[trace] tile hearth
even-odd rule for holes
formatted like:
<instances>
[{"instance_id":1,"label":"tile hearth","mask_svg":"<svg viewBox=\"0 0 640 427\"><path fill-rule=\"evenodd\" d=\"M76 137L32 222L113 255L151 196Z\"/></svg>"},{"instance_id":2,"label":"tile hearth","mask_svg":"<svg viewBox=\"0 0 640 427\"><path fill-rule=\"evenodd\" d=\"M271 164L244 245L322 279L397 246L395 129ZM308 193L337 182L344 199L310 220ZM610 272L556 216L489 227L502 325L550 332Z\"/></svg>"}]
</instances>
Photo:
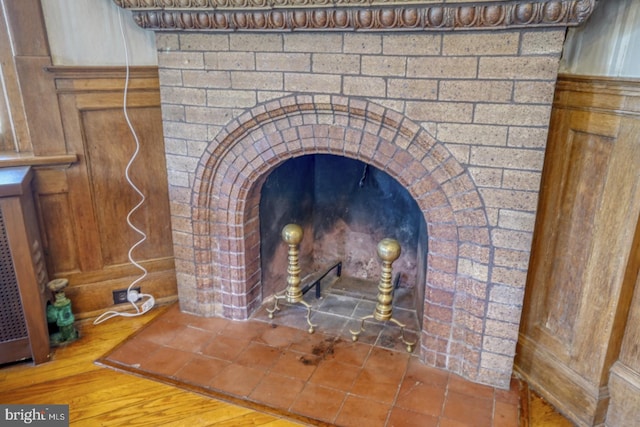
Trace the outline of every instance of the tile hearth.
<instances>
[{"instance_id":1,"label":"tile hearth","mask_svg":"<svg viewBox=\"0 0 640 427\"><path fill-rule=\"evenodd\" d=\"M370 426L455 426L494 427L519 426L519 381L512 379L510 391L472 383L448 372L424 365L413 354L384 347L387 335L384 327L367 329L358 342L351 342L348 331L349 325L370 302L363 297L348 316L344 312L326 315L321 306L345 310L352 297L335 285L334 293L327 292L314 310L312 319L320 324L314 335L306 332L305 310L298 307L285 307L271 323L262 309L249 321L236 321L220 318L204 318L181 312L176 304L138 333L101 360L105 365L146 376L225 400L285 416L309 425ZM284 325L295 320L300 329ZM346 335L334 333L346 329Z\"/></svg>"}]
</instances>

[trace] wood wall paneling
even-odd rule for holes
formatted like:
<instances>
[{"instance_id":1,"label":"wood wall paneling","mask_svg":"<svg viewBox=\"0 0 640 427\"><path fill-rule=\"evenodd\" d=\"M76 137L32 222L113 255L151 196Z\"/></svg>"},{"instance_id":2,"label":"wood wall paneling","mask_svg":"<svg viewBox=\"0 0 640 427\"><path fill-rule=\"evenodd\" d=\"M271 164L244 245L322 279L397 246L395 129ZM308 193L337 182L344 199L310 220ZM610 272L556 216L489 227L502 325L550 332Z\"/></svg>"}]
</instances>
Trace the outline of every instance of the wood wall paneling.
<instances>
[{"instance_id":1,"label":"wood wall paneling","mask_svg":"<svg viewBox=\"0 0 640 427\"><path fill-rule=\"evenodd\" d=\"M628 364L621 359L614 364L611 373L609 385L611 400L607 415L606 422L606 427L618 427L634 425L640 425L640 369L637 368L635 363ZM640 304L635 301L633 311L635 313L640 313ZM638 315L634 315L629 321L638 321ZM637 335L630 335L636 340L638 339ZM638 344L634 344L636 348Z\"/></svg>"},{"instance_id":2,"label":"wood wall paneling","mask_svg":"<svg viewBox=\"0 0 640 427\"><path fill-rule=\"evenodd\" d=\"M640 217L635 230L634 251L630 259L625 277L626 283L635 283L634 295L626 323L626 327L618 361L613 365L609 381L610 405L607 413L606 426L615 427L631 425L640 425L640 327L640 273Z\"/></svg>"},{"instance_id":3,"label":"wood wall paneling","mask_svg":"<svg viewBox=\"0 0 640 427\"><path fill-rule=\"evenodd\" d=\"M65 169L42 168L37 170L35 182L35 190L38 195L40 222L43 240L47 253L46 259L48 271L53 272L71 272L80 270L76 231L75 227L67 226L57 226L61 224L68 224L72 216L68 181Z\"/></svg>"},{"instance_id":4,"label":"wood wall paneling","mask_svg":"<svg viewBox=\"0 0 640 427\"><path fill-rule=\"evenodd\" d=\"M621 83L615 80L579 79L561 75L558 83L543 174L542 188L525 299L516 368L531 384L579 425L601 425L605 420L609 399L608 381L610 369L618 356L627 318L631 297L635 284L626 273L638 243L634 236L640 210L640 147L638 143L640 132L640 111L626 109L633 97L640 95L638 82Z\"/></svg>"},{"instance_id":5,"label":"wood wall paneling","mask_svg":"<svg viewBox=\"0 0 640 427\"><path fill-rule=\"evenodd\" d=\"M123 167L134 153L134 144L128 128L117 125L122 119L122 109L105 108L101 110L89 110L82 113L82 122L86 140L87 162L90 168L90 181L96 215L103 267L126 263L128 249L142 237L132 231L125 220L130 210L140 202L141 198L127 182ZM149 233L147 239L135 252L142 259L150 259L171 256L170 240L161 238L169 232L168 223L158 224L153 217L155 213L168 213L168 200L166 180L158 184L156 173L164 177L163 171L153 170L164 167L164 153L147 148L154 142L162 139L161 125L156 119L157 108L139 107L131 110L130 116L141 143L140 154L131 165L130 174L131 181L138 187L145 190L145 204L131 216L132 223L139 228L147 224L163 228ZM116 199L120 203L112 203Z\"/></svg>"},{"instance_id":6,"label":"wood wall paneling","mask_svg":"<svg viewBox=\"0 0 640 427\"><path fill-rule=\"evenodd\" d=\"M640 217L636 229L636 235L633 255L630 259L629 267L627 271L626 280L631 283L635 283L635 292L629 315L619 358L621 362L640 373L640 276L639 272L640 268ZM640 412L640 401L638 409Z\"/></svg>"},{"instance_id":7,"label":"wood wall paneling","mask_svg":"<svg viewBox=\"0 0 640 427\"><path fill-rule=\"evenodd\" d=\"M18 151L28 151L40 156L65 154L65 141L61 124L56 92L51 76L45 69L52 64L40 0L27 0L17 1L0 0L3 18L3 22L7 22L0 31L0 58L3 63L3 76L15 131Z\"/></svg>"},{"instance_id":8,"label":"wood wall paneling","mask_svg":"<svg viewBox=\"0 0 640 427\"><path fill-rule=\"evenodd\" d=\"M127 225L128 212L142 200L125 178L126 167L136 149L135 139L126 122L123 109L124 71L123 67L105 68L80 68L54 67L49 70L55 77L67 148L71 152L78 153L78 161L67 168L39 168L36 175L36 187L47 256L47 263L51 276L68 278L70 282L68 293L78 317L94 316L113 304L111 290L125 288L142 273L128 259L129 249L142 237ZM136 133L140 146L138 154L130 169L130 178L146 197L145 203L131 216L131 222L148 236L132 253L133 257L149 271L149 277L140 283L143 292L154 294L156 300L175 299L177 294L173 259L167 184L157 71L155 67L131 68L131 79L128 91L127 113Z\"/></svg>"},{"instance_id":9,"label":"wood wall paneling","mask_svg":"<svg viewBox=\"0 0 640 427\"><path fill-rule=\"evenodd\" d=\"M56 93L51 82L53 76L46 72L46 67L51 64L49 55L38 57L16 57L16 64L17 73L20 83L20 89L27 117L28 130L30 135L33 153L41 156L62 154L66 152L64 134L60 121Z\"/></svg>"}]
</instances>

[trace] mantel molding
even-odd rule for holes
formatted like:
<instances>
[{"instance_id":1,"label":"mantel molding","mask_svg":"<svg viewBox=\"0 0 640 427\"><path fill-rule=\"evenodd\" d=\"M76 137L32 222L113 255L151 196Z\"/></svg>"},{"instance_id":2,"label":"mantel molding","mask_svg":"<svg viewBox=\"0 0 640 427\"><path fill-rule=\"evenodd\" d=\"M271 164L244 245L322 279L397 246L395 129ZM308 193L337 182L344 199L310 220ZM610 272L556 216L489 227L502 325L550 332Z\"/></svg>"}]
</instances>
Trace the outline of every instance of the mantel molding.
<instances>
[{"instance_id":1,"label":"mantel molding","mask_svg":"<svg viewBox=\"0 0 640 427\"><path fill-rule=\"evenodd\" d=\"M119 7L132 11L137 26L155 31L376 31L436 31L459 30L492 30L531 27L564 27L580 25L587 20L596 5L596 0L547 0L479 1L462 3L423 1L377 0L113 0Z\"/></svg>"}]
</instances>

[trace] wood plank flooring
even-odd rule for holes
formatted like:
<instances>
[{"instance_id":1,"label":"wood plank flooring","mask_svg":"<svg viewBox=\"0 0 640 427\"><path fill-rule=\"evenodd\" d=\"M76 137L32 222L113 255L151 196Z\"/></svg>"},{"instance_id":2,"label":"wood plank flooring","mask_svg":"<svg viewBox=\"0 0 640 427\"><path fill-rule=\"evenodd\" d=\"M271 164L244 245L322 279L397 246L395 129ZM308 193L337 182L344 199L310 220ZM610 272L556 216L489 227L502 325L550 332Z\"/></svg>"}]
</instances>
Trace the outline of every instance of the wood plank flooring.
<instances>
[{"instance_id":1,"label":"wood plank flooring","mask_svg":"<svg viewBox=\"0 0 640 427\"><path fill-rule=\"evenodd\" d=\"M70 404L70 425L77 426L231 426L235 427L250 426L279 427L300 425L290 421L206 397L153 381L98 366L93 362L164 310L159 308L140 318L115 318L96 326L89 321L79 322L80 340L55 350L52 361L36 366L28 362L3 367L0 371L0 402L22 404Z\"/></svg>"},{"instance_id":2,"label":"wood plank flooring","mask_svg":"<svg viewBox=\"0 0 640 427\"><path fill-rule=\"evenodd\" d=\"M51 362L35 366L30 362L1 366L0 371L0 403L33 404L69 404L71 426L224 426L235 427L252 426L281 427L302 425L289 420L225 402L133 375L122 373L96 365L95 361L141 327L164 311L167 307L160 307L140 318L115 318L99 325L93 325L88 319L77 324L82 338L70 345L55 349ZM534 427L572 426L534 393L528 393L530 397L521 425Z\"/></svg>"}]
</instances>

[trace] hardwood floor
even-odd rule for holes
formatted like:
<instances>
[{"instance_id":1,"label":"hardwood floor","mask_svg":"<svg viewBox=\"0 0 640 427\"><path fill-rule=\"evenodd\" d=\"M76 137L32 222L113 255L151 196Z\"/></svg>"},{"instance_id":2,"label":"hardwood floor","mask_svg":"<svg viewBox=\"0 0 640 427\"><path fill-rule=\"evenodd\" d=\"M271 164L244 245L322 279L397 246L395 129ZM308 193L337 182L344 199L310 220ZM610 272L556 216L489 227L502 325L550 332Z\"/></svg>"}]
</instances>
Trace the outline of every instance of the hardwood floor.
<instances>
[{"instance_id":1,"label":"hardwood floor","mask_svg":"<svg viewBox=\"0 0 640 427\"><path fill-rule=\"evenodd\" d=\"M163 312L167 307L161 307L140 318L115 318L99 325L93 325L88 319L77 323L81 336L80 340L67 346L56 348L51 361L37 366L29 362L3 366L0 370L0 402L22 404L68 404L70 408L70 424L74 426L147 426L152 425L175 426L231 426L235 427L250 426L280 427L301 425L291 421L231 404L150 380L98 366L94 362L142 326ZM533 393L527 393L528 399L522 419L521 426L544 427L572 425Z\"/></svg>"},{"instance_id":2,"label":"hardwood floor","mask_svg":"<svg viewBox=\"0 0 640 427\"><path fill-rule=\"evenodd\" d=\"M71 426L207 426L211 425L240 427L245 426L283 427L300 425L293 422L216 400L153 381L98 366L93 362L165 309L159 308L140 318L115 318L96 326L89 321L78 322L81 335L80 341L56 349L51 362L35 366L29 362L3 367L0 371L0 402L22 404L69 404Z\"/></svg>"},{"instance_id":3,"label":"hardwood floor","mask_svg":"<svg viewBox=\"0 0 640 427\"><path fill-rule=\"evenodd\" d=\"M530 389L526 382L522 381L524 387L521 391L520 427L574 427L574 424L562 415L551 405L547 401Z\"/></svg>"}]
</instances>

